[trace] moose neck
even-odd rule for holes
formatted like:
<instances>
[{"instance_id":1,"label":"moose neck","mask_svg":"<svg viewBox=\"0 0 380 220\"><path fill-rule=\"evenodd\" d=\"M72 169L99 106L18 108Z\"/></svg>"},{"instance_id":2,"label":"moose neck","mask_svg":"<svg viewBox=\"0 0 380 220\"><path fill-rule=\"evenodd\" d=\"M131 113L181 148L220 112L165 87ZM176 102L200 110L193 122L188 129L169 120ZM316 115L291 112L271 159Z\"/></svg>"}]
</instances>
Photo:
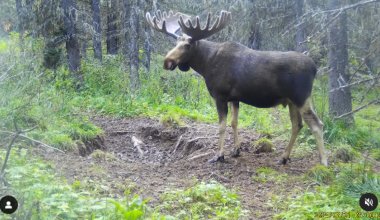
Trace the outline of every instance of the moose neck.
<instances>
[{"instance_id":1,"label":"moose neck","mask_svg":"<svg viewBox=\"0 0 380 220\"><path fill-rule=\"evenodd\" d=\"M193 48L193 54L189 61L189 64L191 68L200 74L204 77L206 77L207 71L210 67L209 67L212 63L212 59L217 52L220 44L218 43L213 42L205 40L201 40L196 42Z\"/></svg>"}]
</instances>

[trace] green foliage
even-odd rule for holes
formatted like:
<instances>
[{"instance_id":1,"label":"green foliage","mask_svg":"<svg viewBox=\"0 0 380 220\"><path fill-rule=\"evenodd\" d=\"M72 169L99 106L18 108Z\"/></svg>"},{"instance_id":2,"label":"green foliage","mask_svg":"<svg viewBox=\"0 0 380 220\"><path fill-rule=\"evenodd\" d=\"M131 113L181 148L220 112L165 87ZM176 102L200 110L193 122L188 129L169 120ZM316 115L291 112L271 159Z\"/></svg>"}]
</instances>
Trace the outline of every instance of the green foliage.
<instances>
[{"instance_id":1,"label":"green foliage","mask_svg":"<svg viewBox=\"0 0 380 220\"><path fill-rule=\"evenodd\" d=\"M120 55L121 56L105 56L101 64L95 60L87 60L83 61L81 65L82 71L84 75L85 84L84 93L89 94L96 96L100 94L104 95L108 95L112 94L117 95L125 94L129 92L127 88L129 78L121 64L124 58Z\"/></svg>"},{"instance_id":2,"label":"green foliage","mask_svg":"<svg viewBox=\"0 0 380 220\"><path fill-rule=\"evenodd\" d=\"M375 160L380 161L380 148L375 148L377 149L373 149L371 152L371 155Z\"/></svg>"},{"instance_id":3,"label":"green foliage","mask_svg":"<svg viewBox=\"0 0 380 220\"><path fill-rule=\"evenodd\" d=\"M356 152L351 146L345 145L341 145L343 146L339 146L335 151L333 155L334 159L332 160L338 160L344 162L348 162L352 161L360 156L358 152Z\"/></svg>"},{"instance_id":4,"label":"green foliage","mask_svg":"<svg viewBox=\"0 0 380 220\"><path fill-rule=\"evenodd\" d=\"M377 146L379 146L380 142L379 142L378 138L374 138L374 132L367 127L357 127L359 126L348 128L342 123L335 121L329 120L325 120L325 138L328 142L335 143L337 142L342 143L346 143L358 149L362 149L371 148Z\"/></svg>"},{"instance_id":5,"label":"green foliage","mask_svg":"<svg viewBox=\"0 0 380 220\"><path fill-rule=\"evenodd\" d=\"M370 218L356 217L356 212L363 213L358 203L361 194L369 192L380 192L380 176L373 171L370 166L364 163L355 163L351 164L338 164L337 166L330 168L323 167L313 168L310 172L313 178L320 182L327 178L331 184L318 186L294 198L288 198L286 202L278 203L276 209L283 210L276 217L276 219L314 219L319 215L326 213L333 215L333 212L345 212L351 215L351 219L368 219ZM336 177L333 177L333 172L330 170L334 170Z\"/></svg>"},{"instance_id":6,"label":"green foliage","mask_svg":"<svg viewBox=\"0 0 380 220\"><path fill-rule=\"evenodd\" d=\"M163 204L157 207L160 212L167 213L174 216L177 219L237 219L243 216L244 212L241 207L241 205L237 195L224 187L225 186L213 181L209 183L200 183L192 187L185 190L177 190L168 192L163 195L161 199Z\"/></svg>"},{"instance_id":7,"label":"green foliage","mask_svg":"<svg viewBox=\"0 0 380 220\"><path fill-rule=\"evenodd\" d=\"M116 160L116 158L112 153L101 151L103 150L96 149L96 150L92 152L90 156L95 159L97 160L104 161L112 161Z\"/></svg>"},{"instance_id":8,"label":"green foliage","mask_svg":"<svg viewBox=\"0 0 380 220\"><path fill-rule=\"evenodd\" d=\"M0 58L4 65L3 69L7 71L0 86L0 94L5 94L0 101L0 126L10 130L14 130L14 121L18 125L19 129L27 129L33 127L37 128L27 135L61 149L68 150L74 148L76 140L85 141L93 138L102 133L101 129L92 124L87 116L78 107L73 105L74 92L72 79L69 72L66 67L61 67L54 71L44 69L38 64L42 62L42 56L34 51L42 48L42 43L38 40L24 39L24 52L20 53L14 52L19 49L18 39L18 35L10 36L10 40L6 41L7 47L5 46Z\"/></svg>"},{"instance_id":9,"label":"green foliage","mask_svg":"<svg viewBox=\"0 0 380 220\"><path fill-rule=\"evenodd\" d=\"M307 175L313 180L319 183L327 184L331 182L334 178L334 174L328 167L321 165L317 165L310 169Z\"/></svg>"},{"instance_id":10,"label":"green foliage","mask_svg":"<svg viewBox=\"0 0 380 220\"><path fill-rule=\"evenodd\" d=\"M331 118L328 114L328 80L327 76L320 76L315 82L313 93L313 101L316 110L319 116L323 121L324 125L324 139L329 143L335 145L347 144L359 150L375 148L380 148L380 136L377 135L380 124L377 119L380 110L376 104L363 109L355 114L355 126L348 127L344 124ZM365 88L358 87L353 90L353 94L357 94L368 90ZM377 97L378 91L376 89L370 93L366 94L366 96L372 96ZM354 97L353 102L353 108L357 108L360 105Z\"/></svg>"},{"instance_id":11,"label":"green foliage","mask_svg":"<svg viewBox=\"0 0 380 220\"><path fill-rule=\"evenodd\" d=\"M146 212L146 201L141 200L138 196L134 196L134 197L130 199L123 202L114 201L110 201L115 205L115 214L112 219L116 219L133 220L143 219L144 215Z\"/></svg>"},{"instance_id":12,"label":"green foliage","mask_svg":"<svg viewBox=\"0 0 380 220\"><path fill-rule=\"evenodd\" d=\"M267 183L267 182L279 184L282 182L284 182L287 178L288 177L286 173L280 173L273 169L268 167L261 167L256 170L256 175L252 176L252 179L256 182L263 183Z\"/></svg>"},{"instance_id":13,"label":"green foliage","mask_svg":"<svg viewBox=\"0 0 380 220\"><path fill-rule=\"evenodd\" d=\"M336 185L340 187L341 191L342 191L346 194L354 197L358 197L362 194L369 192L380 192L380 177L378 173L375 173L369 164L366 164L366 160L362 163L346 164L339 164L337 168L338 172L337 176Z\"/></svg>"},{"instance_id":14,"label":"green foliage","mask_svg":"<svg viewBox=\"0 0 380 220\"><path fill-rule=\"evenodd\" d=\"M256 146L256 152L260 153L263 152L272 152L274 150L274 146L273 142L269 139L264 137L257 140L252 144L255 146Z\"/></svg>"},{"instance_id":15,"label":"green foliage","mask_svg":"<svg viewBox=\"0 0 380 220\"><path fill-rule=\"evenodd\" d=\"M31 157L31 154L25 149L21 149L18 153L12 152L10 158L5 175L8 182L12 188L2 188L0 192L14 195L22 204L14 215L15 219L113 219L117 220L122 219L134 220L141 219L145 219L149 217L148 207L146 205L146 201L141 200L139 197L126 195L124 199L117 200L98 196L96 192L83 189L81 182L76 181L71 185L67 184L63 178L54 174L54 168L49 164L39 159L35 156ZM5 155L4 149L0 155ZM12 219L7 217L2 216L6 219Z\"/></svg>"},{"instance_id":16,"label":"green foliage","mask_svg":"<svg viewBox=\"0 0 380 220\"><path fill-rule=\"evenodd\" d=\"M160 122L166 126L175 126L173 127L183 126L184 124L185 123L181 120L180 115L174 112L171 111L161 116L160 121Z\"/></svg>"}]
</instances>

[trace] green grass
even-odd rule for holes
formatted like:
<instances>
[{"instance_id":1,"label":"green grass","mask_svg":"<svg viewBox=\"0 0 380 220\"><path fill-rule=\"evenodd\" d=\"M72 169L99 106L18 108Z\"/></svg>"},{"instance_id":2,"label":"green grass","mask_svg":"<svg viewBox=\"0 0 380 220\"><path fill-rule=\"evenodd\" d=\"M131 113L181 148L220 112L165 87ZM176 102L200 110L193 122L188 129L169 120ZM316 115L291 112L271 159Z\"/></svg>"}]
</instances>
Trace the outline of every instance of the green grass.
<instances>
[{"instance_id":1,"label":"green grass","mask_svg":"<svg viewBox=\"0 0 380 220\"><path fill-rule=\"evenodd\" d=\"M309 170L307 174L309 178L316 182L320 184L326 184L330 183L333 179L334 177L334 173L328 168L322 165L317 165L315 166Z\"/></svg>"},{"instance_id":2,"label":"green grass","mask_svg":"<svg viewBox=\"0 0 380 220\"><path fill-rule=\"evenodd\" d=\"M163 194L161 200L163 205L159 205L156 209L163 213L167 213L171 215L176 219L237 219L243 216L245 212L242 208L237 194L226 188L220 184L213 181L209 183L202 182L185 190L173 190Z\"/></svg>"},{"instance_id":3,"label":"green grass","mask_svg":"<svg viewBox=\"0 0 380 220\"><path fill-rule=\"evenodd\" d=\"M0 190L1 194L12 194L18 199L20 206L16 213L11 216L1 216L1 219L29 219L28 215L34 219L143 219L143 217L150 215L145 201L136 196L125 195L125 198L114 200L116 199L99 196L96 192L83 189L78 181L71 185L67 183L65 179L56 174L53 166L35 156L31 156L27 149L13 149L6 171L5 177L11 188L5 187ZM2 149L0 155L6 155ZM1 158L0 162L3 162L3 158Z\"/></svg>"},{"instance_id":4,"label":"green grass","mask_svg":"<svg viewBox=\"0 0 380 220\"><path fill-rule=\"evenodd\" d=\"M69 185L64 178L56 174L53 166L45 161L32 154L26 149L17 147L11 151L9 163L7 167L5 177L11 188L7 187L0 189L0 194L11 194L15 196L21 205L16 213L11 216L1 216L1 219L27 219L29 215L34 219L122 219L130 220L147 219L237 219L245 215L246 211L242 209L239 197L235 193L216 182L203 183L198 183L184 190L179 190L171 189L162 194L161 202L155 207L149 207L146 201L135 195L131 195L128 189L126 188L124 197L116 199L108 197L99 193L96 184L92 182L90 187L88 183L77 180ZM0 155L5 155L4 150L0 150ZM0 162L3 162L3 157L0 157Z\"/></svg>"},{"instance_id":5,"label":"green grass","mask_svg":"<svg viewBox=\"0 0 380 220\"><path fill-rule=\"evenodd\" d=\"M261 167L256 170L256 174L252 176L252 179L256 182L261 183L265 183L269 182L271 183L280 184L285 181L288 177L289 176L285 173L279 173L279 172L268 167Z\"/></svg>"},{"instance_id":6,"label":"green grass","mask_svg":"<svg viewBox=\"0 0 380 220\"><path fill-rule=\"evenodd\" d=\"M318 186L309 188L307 191L295 197L290 197L285 201L281 203L276 203L278 207L272 207L277 210L281 210L279 214L276 215L276 219L314 219L318 216L325 213L330 217L344 212L347 215L351 215L351 219L370 219L365 217L355 217L354 214L358 213L365 216L366 212L361 209L358 203L361 194L369 192L377 194L380 192L380 175L375 173L367 163L352 163L350 164L338 164L335 166L330 166L329 168L318 166L311 169L307 176L312 182L316 181L323 184ZM379 211L374 211L378 213L375 213L380 215ZM344 219L348 218L340 218Z\"/></svg>"}]
</instances>

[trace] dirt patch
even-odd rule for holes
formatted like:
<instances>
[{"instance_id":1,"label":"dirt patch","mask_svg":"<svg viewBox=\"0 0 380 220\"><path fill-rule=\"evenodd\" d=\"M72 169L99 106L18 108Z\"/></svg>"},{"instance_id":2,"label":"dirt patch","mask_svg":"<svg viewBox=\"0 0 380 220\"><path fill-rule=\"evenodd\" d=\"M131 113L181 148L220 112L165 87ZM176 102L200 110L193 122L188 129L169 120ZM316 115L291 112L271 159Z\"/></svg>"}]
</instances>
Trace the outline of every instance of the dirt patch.
<instances>
[{"instance_id":1,"label":"dirt patch","mask_svg":"<svg viewBox=\"0 0 380 220\"><path fill-rule=\"evenodd\" d=\"M250 219L269 219L275 214L275 210L268 205L268 200L277 193L288 193L295 188L307 188L302 181L292 181L303 174L311 167L318 163L316 151L311 157L303 158L294 158L288 166L277 165L277 161L284 149L286 142L272 140L276 150L272 152L258 154L252 144L261 136L250 129L240 129L239 133L242 148L240 157L236 158L230 157L228 150L232 150L233 142L232 128L228 127L226 138L226 153L225 162L211 164L207 162L217 151L217 135L218 129L217 124L208 124L190 121L186 121L186 126L180 127L166 127L157 120L144 118L118 119L98 116L93 118L93 122L104 130L102 149L108 153L113 155L115 159L109 160L102 160L88 156L82 157L76 151L64 154L50 153L44 153L45 158L54 162L57 170L67 177L69 181L85 181L96 182L103 186L98 192L113 196L122 196L126 189L149 199L153 207L163 192L170 189L186 188L193 185L197 181L208 181L213 179L236 191L240 195L244 209L250 210ZM280 183L271 181L256 182L252 177L256 175L256 169L261 167L269 167L281 173L285 173L289 176L286 181ZM134 144L136 140L141 141L139 147Z\"/></svg>"}]
</instances>

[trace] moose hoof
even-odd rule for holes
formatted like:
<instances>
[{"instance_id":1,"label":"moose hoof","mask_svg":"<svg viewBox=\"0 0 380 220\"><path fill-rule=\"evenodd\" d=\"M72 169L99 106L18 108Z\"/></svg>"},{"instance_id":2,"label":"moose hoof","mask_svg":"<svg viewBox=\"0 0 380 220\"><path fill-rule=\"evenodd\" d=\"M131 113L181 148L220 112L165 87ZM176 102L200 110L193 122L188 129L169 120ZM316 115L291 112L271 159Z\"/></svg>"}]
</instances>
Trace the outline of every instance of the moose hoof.
<instances>
[{"instance_id":1,"label":"moose hoof","mask_svg":"<svg viewBox=\"0 0 380 220\"><path fill-rule=\"evenodd\" d=\"M234 149L231 153L231 157L239 157L240 155L241 149L239 148Z\"/></svg>"},{"instance_id":2,"label":"moose hoof","mask_svg":"<svg viewBox=\"0 0 380 220\"><path fill-rule=\"evenodd\" d=\"M291 158L282 158L279 162L278 160L278 164L281 165L285 165L292 160L289 159Z\"/></svg>"},{"instance_id":3,"label":"moose hoof","mask_svg":"<svg viewBox=\"0 0 380 220\"><path fill-rule=\"evenodd\" d=\"M218 155L220 156L216 155L207 162L211 163L220 162L224 162L224 155Z\"/></svg>"}]
</instances>

